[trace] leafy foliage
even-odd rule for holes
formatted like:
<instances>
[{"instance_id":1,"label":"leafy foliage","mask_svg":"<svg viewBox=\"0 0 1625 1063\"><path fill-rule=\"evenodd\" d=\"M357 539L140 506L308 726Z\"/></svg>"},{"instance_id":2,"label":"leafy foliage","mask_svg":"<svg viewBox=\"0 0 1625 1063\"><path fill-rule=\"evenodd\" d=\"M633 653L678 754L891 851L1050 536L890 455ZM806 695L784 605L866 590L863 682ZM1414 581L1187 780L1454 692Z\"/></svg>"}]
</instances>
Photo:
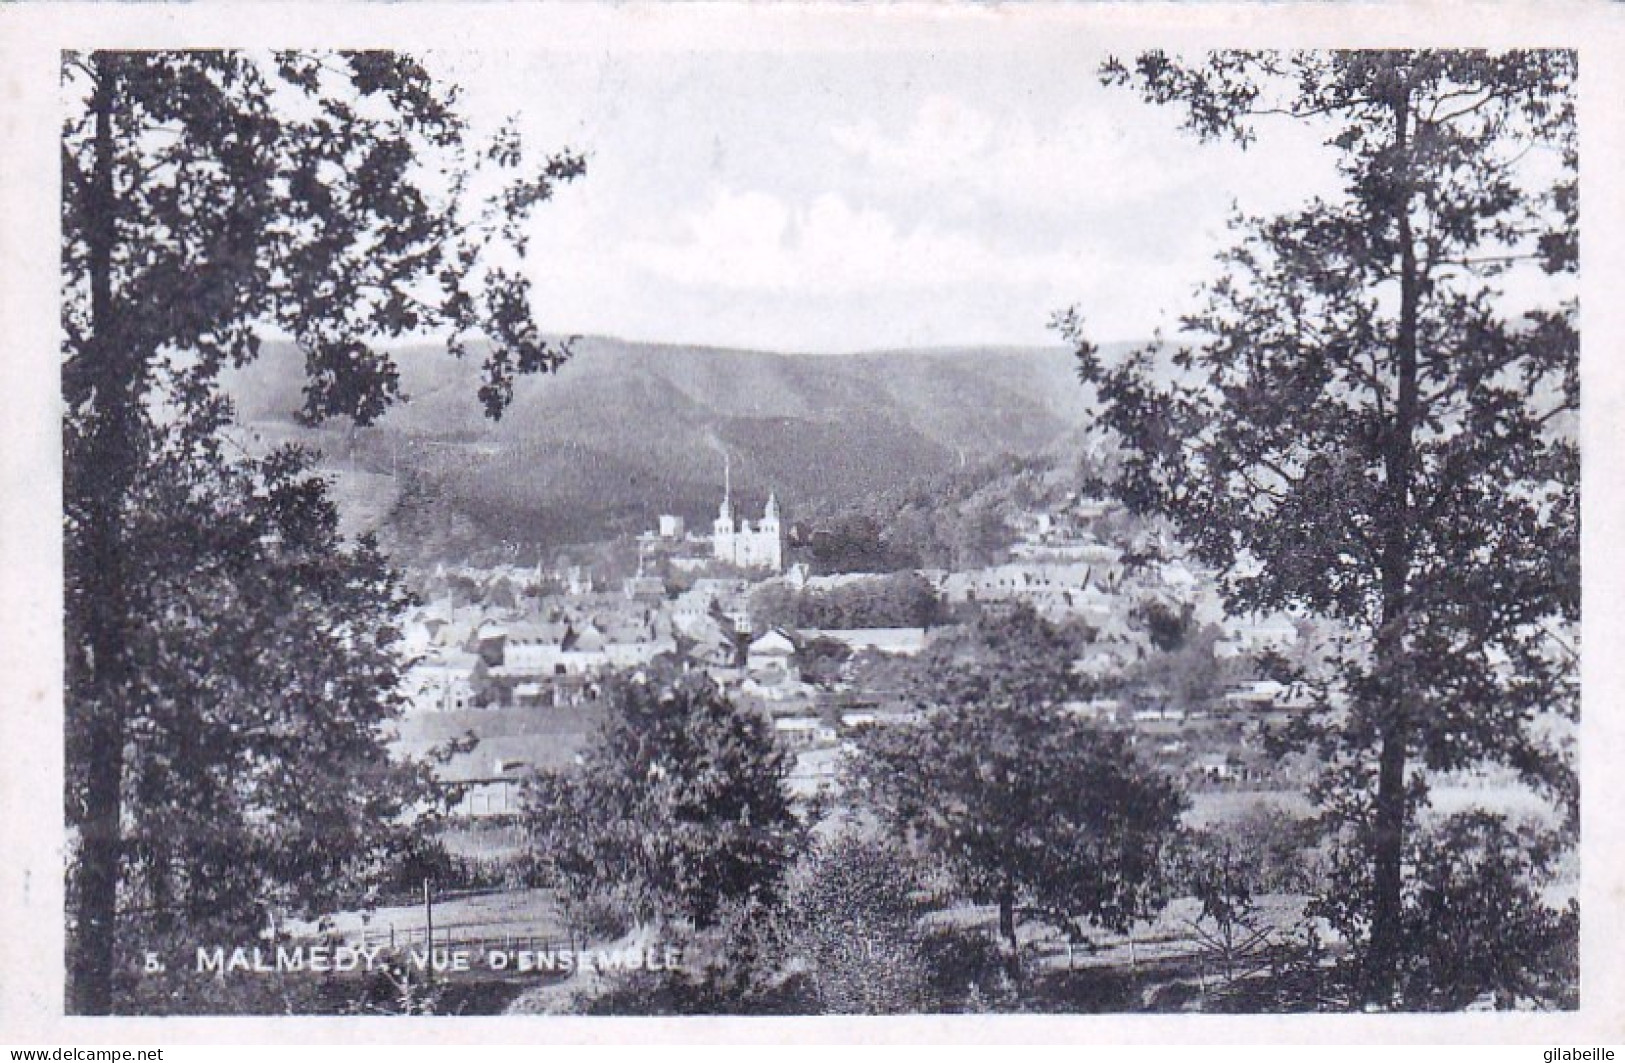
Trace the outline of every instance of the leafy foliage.
<instances>
[{"instance_id":1,"label":"leafy foliage","mask_svg":"<svg viewBox=\"0 0 1625 1063\"><path fill-rule=\"evenodd\" d=\"M531 167L510 132L482 153L473 147L452 93L413 58L386 52L278 53L147 51L63 55L62 266L68 822L78 839L69 861L71 1008L96 1014L111 1010L120 939L142 898L161 921L179 910L247 926L264 906L312 904L352 878L389 838L408 801L407 775L384 761L380 725L396 707L388 615L402 600L376 549L341 544L332 507L307 455L288 450L252 455L234 438L221 373L254 361L267 331L292 336L303 354L302 418L375 421L399 395L399 369L380 344L423 331L443 332L455 354L474 331L490 339L482 398L498 414L516 373L554 369L567 353L536 330L519 261L527 212L583 171L581 159L565 152ZM479 212L473 201L477 169L501 184L495 209Z\"/></svg>"},{"instance_id":2,"label":"leafy foliage","mask_svg":"<svg viewBox=\"0 0 1625 1063\"><path fill-rule=\"evenodd\" d=\"M793 881L785 906L791 927L787 952L804 967L806 980L820 1012L863 1014L909 1013L930 1010L931 992L925 934L920 927L919 873L909 859L889 843L843 834L815 849L803 873Z\"/></svg>"},{"instance_id":3,"label":"leafy foliage","mask_svg":"<svg viewBox=\"0 0 1625 1063\"><path fill-rule=\"evenodd\" d=\"M1572 433L1579 396L1574 292L1576 204L1572 52L1452 52L1227 52L1188 64L1155 52L1104 67L1103 81L1136 86L1148 100L1180 107L1195 134L1250 143L1269 114L1319 124L1336 153L1344 194L1274 218L1237 218L1238 243L1221 257L1227 274L1203 292L1201 308L1182 322L1191 344L1147 350L1108 366L1071 313L1059 319L1103 405L1100 425L1119 440L1123 457L1108 486L1137 511L1170 516L1204 561L1221 570L1227 602L1239 612L1292 609L1333 619L1351 634L1313 737L1334 767L1321 790L1329 814L1347 816L1371 870L1362 953L1367 1000L1392 1005L1402 953L1402 853L1425 778L1414 769L1450 770L1492 761L1512 766L1574 813L1573 765L1532 721L1577 716L1574 634L1579 604L1578 450ZM1505 293L1514 287L1559 293L1548 307L1524 310Z\"/></svg>"},{"instance_id":4,"label":"leafy foliage","mask_svg":"<svg viewBox=\"0 0 1625 1063\"><path fill-rule=\"evenodd\" d=\"M787 876L786 888L772 904L751 899L723 902L711 928L674 928L686 959L681 970L625 973L575 1002L578 1009L593 1014L884 1014L1012 1008L1017 1000L1002 954L986 936L949 925L928 925L922 893L923 871L915 857L889 840L845 831L805 851Z\"/></svg>"},{"instance_id":5,"label":"leafy foliage","mask_svg":"<svg viewBox=\"0 0 1625 1063\"><path fill-rule=\"evenodd\" d=\"M382 745L382 727L398 710L393 623L406 602L394 575L367 541L350 550L338 542L336 510L298 456L280 453L270 460L204 476L225 481L183 491L165 480L142 484L128 529L134 579L124 603L126 618L139 633L133 671L145 694L140 715L129 718L124 782L126 883L143 891L162 923L234 920L237 933L262 926L265 908L303 911L333 901L380 863L407 837L404 814L427 795L424 768L390 761ZM80 735L72 734L68 746L76 774L85 767Z\"/></svg>"},{"instance_id":6,"label":"leafy foliage","mask_svg":"<svg viewBox=\"0 0 1625 1063\"><path fill-rule=\"evenodd\" d=\"M1170 887L1200 898L1204 892L1203 879L1229 878L1236 892L1248 894L1306 894L1323 889L1318 824L1261 800L1221 825L1184 831L1170 851Z\"/></svg>"},{"instance_id":7,"label":"leafy foliage","mask_svg":"<svg viewBox=\"0 0 1625 1063\"><path fill-rule=\"evenodd\" d=\"M1503 815L1477 810L1457 814L1415 833L1406 860L1416 869L1403 898L1404 949L1396 988L1406 1009L1435 1011L1457 1010L1484 999L1498 1007L1575 1008L1578 1001L1579 908L1576 900L1555 908L1542 895L1568 842L1560 836L1528 826L1514 826ZM1328 890L1314 908L1345 936L1361 942L1372 884L1370 867L1357 847L1345 846L1333 862Z\"/></svg>"},{"instance_id":8,"label":"leafy foliage","mask_svg":"<svg viewBox=\"0 0 1625 1063\"><path fill-rule=\"evenodd\" d=\"M944 606L930 582L915 572L905 572L877 576L835 586L825 590L796 590L783 583L769 582L759 585L751 595L752 625L760 632L779 626L842 629L854 628L929 627L943 620Z\"/></svg>"},{"instance_id":9,"label":"leafy foliage","mask_svg":"<svg viewBox=\"0 0 1625 1063\"><path fill-rule=\"evenodd\" d=\"M928 567L963 570L1002 562L1017 539L1011 520L1024 512L1057 506L1076 488L1076 469L1045 454L1011 455L990 455L969 466L872 493L860 499L833 506L808 505L804 548L799 550L818 572L888 572Z\"/></svg>"},{"instance_id":10,"label":"leafy foliage","mask_svg":"<svg viewBox=\"0 0 1625 1063\"><path fill-rule=\"evenodd\" d=\"M604 692L610 715L574 770L539 774L528 792L526 814L538 875L577 902L610 897L629 920L644 923L684 918L702 927L714 923L726 902L771 901L781 890L784 871L803 844L805 831L791 807L785 784L791 762L764 717L736 708L703 674L680 675L660 668L608 681Z\"/></svg>"},{"instance_id":11,"label":"leafy foliage","mask_svg":"<svg viewBox=\"0 0 1625 1063\"><path fill-rule=\"evenodd\" d=\"M915 836L945 863L970 899L999 906L1001 932L1014 956L1020 953L1015 925L1018 905L1067 930L1082 920L1121 930L1151 909L1158 889L1161 846L1177 822L1182 802L1169 781L1139 765L1125 735L1089 725L1062 708L1082 687L1071 667L1074 647L1051 625L1025 607L984 612L961 640L939 640L928 649L921 699L928 709L922 722L871 728L863 737L856 772L860 784L898 831Z\"/></svg>"},{"instance_id":12,"label":"leafy foliage","mask_svg":"<svg viewBox=\"0 0 1625 1063\"><path fill-rule=\"evenodd\" d=\"M702 929L687 927L665 933L681 943L685 962L681 970L639 971L616 974L603 988L577 996L574 1010L597 1015L805 1015L817 1012L818 1005L804 979L785 968L785 912L781 905L746 899L721 902L714 924Z\"/></svg>"}]
</instances>

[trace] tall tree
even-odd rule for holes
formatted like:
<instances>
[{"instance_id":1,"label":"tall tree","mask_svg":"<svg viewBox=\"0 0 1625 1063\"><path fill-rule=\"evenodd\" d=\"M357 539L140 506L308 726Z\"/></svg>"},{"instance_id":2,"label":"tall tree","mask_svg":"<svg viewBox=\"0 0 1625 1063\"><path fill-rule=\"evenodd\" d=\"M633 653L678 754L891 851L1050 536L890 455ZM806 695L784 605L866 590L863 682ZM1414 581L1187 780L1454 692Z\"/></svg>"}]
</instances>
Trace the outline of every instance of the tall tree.
<instances>
[{"instance_id":1,"label":"tall tree","mask_svg":"<svg viewBox=\"0 0 1625 1063\"><path fill-rule=\"evenodd\" d=\"M255 358L266 332L293 337L305 355L304 418L373 421L399 396L398 369L382 344L418 332L440 334L457 354L477 335L487 340L482 400L499 415L518 373L556 368L568 351L544 338L532 320L522 257L527 212L583 171L582 159L565 152L529 168L513 127L476 146L452 90L411 57L379 52L255 54L211 51L67 54L62 69L68 108L62 136L64 478L67 666L68 816L79 840L70 875L71 1004L78 1011L102 1014L111 1008L120 898L133 856L126 825L163 778L135 768L155 758L152 742L171 742L176 779L232 769L209 743L224 726L212 673L231 667L243 616L323 616L311 647L267 629L261 650L283 654L342 649L325 678L309 674L298 713L372 716L361 701L388 699L389 675L375 661L347 676L342 666L365 660L348 652L378 637L364 626L392 591L367 550L339 561L318 486L291 457L271 457L252 472L220 445L231 414L220 374ZM334 619L347 597L333 590L314 613L245 610L239 582L276 570L256 567L278 536L312 566L279 569L286 576L313 577L326 559L361 615L350 630ZM196 562L207 586L174 610L143 594L155 550L174 563ZM212 647L187 690L157 665L153 647L187 624L198 644ZM217 790L251 804L266 791L242 778ZM235 755L250 759L276 756L274 742ZM487 180L498 189L480 211L476 193ZM285 743L295 736L272 722L263 733ZM255 730L238 720L229 729L246 739ZM266 510L273 496L286 505L274 518Z\"/></svg>"},{"instance_id":2,"label":"tall tree","mask_svg":"<svg viewBox=\"0 0 1625 1063\"><path fill-rule=\"evenodd\" d=\"M1382 1007L1392 1003L1403 959L1403 852L1430 770L1502 761L1553 793L1576 816L1573 768L1532 722L1542 714L1576 717L1575 628L1579 603L1576 298L1577 209L1572 52L1219 52L1191 64L1154 52L1104 65L1104 82L1137 87L1148 101L1177 106L1196 135L1250 144L1269 116L1317 125L1336 154L1343 194L1273 218L1237 218L1238 243L1221 257L1226 270L1182 327L1191 340L1170 353L1159 345L1109 367L1071 313L1060 320L1102 402L1101 424L1125 443L1125 460L1110 486L1136 510L1170 515L1204 559L1222 570L1228 602L1240 611L1293 609L1336 619L1352 636L1340 667L1339 698L1329 696L1319 735L1336 768L1321 794L1366 856L1366 879L1349 885L1362 899L1367 937L1358 940L1364 997Z\"/></svg>"},{"instance_id":3,"label":"tall tree","mask_svg":"<svg viewBox=\"0 0 1625 1063\"><path fill-rule=\"evenodd\" d=\"M211 443L179 430L136 476L123 529L129 585L122 607L140 699L126 717L116 946L123 974L132 960L145 972L115 981L117 1010L205 1010L223 1003L175 962L198 942L253 940L281 914L307 915L368 899L411 840L434 821L421 812L432 797L427 765L390 759L379 730L399 709L394 629L406 601L394 574L369 541L345 545L338 536L338 510L309 471L309 455L288 451L226 465L186 451L189 440L206 453ZM71 726L67 733L70 801L82 793L88 769L84 734ZM142 964L146 952L177 969L164 978Z\"/></svg>"},{"instance_id":4,"label":"tall tree","mask_svg":"<svg viewBox=\"0 0 1625 1063\"><path fill-rule=\"evenodd\" d=\"M528 791L525 816L540 878L583 901L612 898L629 921L648 924L665 919L686 919L703 928L712 924L725 904L774 901L786 869L805 843L805 829L792 808L787 785L792 756L778 742L766 717L737 707L704 674L679 674L659 663L650 670L608 680L604 692L609 714L576 768L539 774Z\"/></svg>"},{"instance_id":5,"label":"tall tree","mask_svg":"<svg viewBox=\"0 0 1625 1063\"><path fill-rule=\"evenodd\" d=\"M1066 702L1083 692L1083 682L1072 669L1077 647L1027 606L986 610L961 640L938 640L922 658L919 694L925 716L919 723L873 726L863 735L854 769L861 788L901 836L917 838L944 864L970 898L998 908L999 928L1014 967L1019 967L1018 917L1024 910L1070 933L1084 921L1121 930L1148 912L1160 878L1160 849L1176 829L1182 802L1169 781L1139 764L1124 734L1101 729L1066 711Z\"/></svg>"}]
</instances>

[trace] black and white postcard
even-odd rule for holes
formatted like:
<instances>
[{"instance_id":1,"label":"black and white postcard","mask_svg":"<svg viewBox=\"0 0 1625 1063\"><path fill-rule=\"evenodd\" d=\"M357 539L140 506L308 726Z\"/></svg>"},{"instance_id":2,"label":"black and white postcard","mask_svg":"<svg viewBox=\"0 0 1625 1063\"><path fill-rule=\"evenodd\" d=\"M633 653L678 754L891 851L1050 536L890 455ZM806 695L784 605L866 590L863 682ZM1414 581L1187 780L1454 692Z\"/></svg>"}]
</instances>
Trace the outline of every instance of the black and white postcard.
<instances>
[{"instance_id":1,"label":"black and white postcard","mask_svg":"<svg viewBox=\"0 0 1625 1063\"><path fill-rule=\"evenodd\" d=\"M6 441L3 1001L31 1030L229 1033L245 1016L402 1038L416 1017L502 1017L541 1032L560 1017L679 1017L776 1018L784 1037L841 1038L828 1016L887 1016L889 1036L951 1036L997 1014L1060 1038L1619 1040L1622 1036L1619 500L1622 10L1606 5L582 5L26 5L0 13Z\"/></svg>"}]
</instances>

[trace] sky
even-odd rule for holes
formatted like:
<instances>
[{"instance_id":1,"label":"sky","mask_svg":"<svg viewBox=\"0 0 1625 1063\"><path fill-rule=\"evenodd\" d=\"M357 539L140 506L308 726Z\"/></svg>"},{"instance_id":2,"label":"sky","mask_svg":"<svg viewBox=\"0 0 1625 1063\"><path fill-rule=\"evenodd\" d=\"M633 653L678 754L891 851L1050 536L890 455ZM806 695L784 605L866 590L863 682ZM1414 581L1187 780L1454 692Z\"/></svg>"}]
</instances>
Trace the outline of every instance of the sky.
<instances>
[{"instance_id":1,"label":"sky","mask_svg":"<svg viewBox=\"0 0 1625 1063\"><path fill-rule=\"evenodd\" d=\"M1099 341L1138 339L1172 328L1223 246L1231 211L1276 212L1338 187L1323 132L1287 123L1264 128L1254 148L1202 143L1178 128L1178 112L1142 103L1130 90L1100 86L1096 71L1105 53L1077 40L999 33L996 26L970 47L895 38L871 49L824 41L801 47L743 41L726 48L590 48L442 55L479 122L515 113L533 150L569 147L588 156L587 176L562 188L535 220L531 272L545 329L650 341L804 351L1060 342L1049 321L1057 311L1076 306Z\"/></svg>"}]
</instances>

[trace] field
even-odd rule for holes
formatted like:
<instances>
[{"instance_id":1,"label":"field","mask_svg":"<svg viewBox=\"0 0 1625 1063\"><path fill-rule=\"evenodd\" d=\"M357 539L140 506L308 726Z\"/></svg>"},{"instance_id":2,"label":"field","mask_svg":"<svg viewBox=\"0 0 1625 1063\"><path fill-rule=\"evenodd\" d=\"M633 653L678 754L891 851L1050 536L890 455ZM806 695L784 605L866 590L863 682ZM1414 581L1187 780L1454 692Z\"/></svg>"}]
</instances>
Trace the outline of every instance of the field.
<instances>
[{"instance_id":1,"label":"field","mask_svg":"<svg viewBox=\"0 0 1625 1063\"><path fill-rule=\"evenodd\" d=\"M399 721L393 748L405 756L423 756L437 746L471 735L479 740L472 752L457 755L438 773L444 781L462 781L489 775L496 760L541 770L565 767L582 748L603 717L603 711L591 703L566 709L509 707L459 712L410 714Z\"/></svg>"},{"instance_id":2,"label":"field","mask_svg":"<svg viewBox=\"0 0 1625 1063\"><path fill-rule=\"evenodd\" d=\"M433 898L432 911L435 947L506 939L553 943L563 948L567 934L550 891L535 888L506 891L462 891ZM423 947L430 910L420 903L338 913L324 919L324 933L346 943L392 945L397 948ZM311 923L289 929L314 934L317 928Z\"/></svg>"}]
</instances>

